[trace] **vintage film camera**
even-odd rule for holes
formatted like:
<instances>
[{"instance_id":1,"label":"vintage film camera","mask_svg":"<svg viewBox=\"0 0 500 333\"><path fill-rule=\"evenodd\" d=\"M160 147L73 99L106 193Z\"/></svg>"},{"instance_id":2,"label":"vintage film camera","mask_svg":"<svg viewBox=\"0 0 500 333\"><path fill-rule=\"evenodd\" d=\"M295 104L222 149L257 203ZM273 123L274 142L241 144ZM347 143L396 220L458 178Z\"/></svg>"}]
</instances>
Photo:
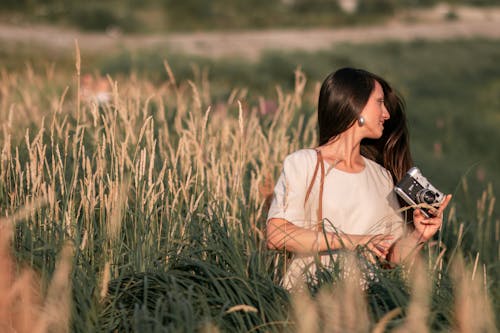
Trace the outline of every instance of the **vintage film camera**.
<instances>
[{"instance_id":1,"label":"vintage film camera","mask_svg":"<svg viewBox=\"0 0 500 333\"><path fill-rule=\"evenodd\" d=\"M435 188L421 173L417 167L414 167L409 170L401 181L396 184L394 191L405 201L410 205L428 204L436 208L444 199L444 194ZM432 216L428 208L422 207L420 209L427 218Z\"/></svg>"}]
</instances>

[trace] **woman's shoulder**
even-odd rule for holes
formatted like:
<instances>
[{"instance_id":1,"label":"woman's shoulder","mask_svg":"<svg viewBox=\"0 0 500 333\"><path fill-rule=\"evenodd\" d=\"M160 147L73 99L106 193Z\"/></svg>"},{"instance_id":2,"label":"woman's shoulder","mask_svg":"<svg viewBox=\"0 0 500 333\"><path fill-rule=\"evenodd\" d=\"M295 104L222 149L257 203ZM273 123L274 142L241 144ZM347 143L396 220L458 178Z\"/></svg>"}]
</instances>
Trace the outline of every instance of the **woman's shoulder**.
<instances>
[{"instance_id":1,"label":"woman's shoulder","mask_svg":"<svg viewBox=\"0 0 500 333\"><path fill-rule=\"evenodd\" d=\"M367 169L368 168L383 178L388 182L392 183L392 177L389 171L381 165L374 161L368 158L364 157L364 158L366 165Z\"/></svg>"},{"instance_id":2,"label":"woman's shoulder","mask_svg":"<svg viewBox=\"0 0 500 333\"><path fill-rule=\"evenodd\" d=\"M310 169L313 169L316 164L317 158L317 152L313 149L300 149L286 156L283 163L283 169L287 172L293 174L305 176L308 174Z\"/></svg>"},{"instance_id":3,"label":"woman's shoulder","mask_svg":"<svg viewBox=\"0 0 500 333\"><path fill-rule=\"evenodd\" d=\"M303 164L301 165L312 163L316 163L317 155L316 150L311 148L304 148L306 149L301 149L291 153L285 157L285 163L297 164Z\"/></svg>"}]
</instances>

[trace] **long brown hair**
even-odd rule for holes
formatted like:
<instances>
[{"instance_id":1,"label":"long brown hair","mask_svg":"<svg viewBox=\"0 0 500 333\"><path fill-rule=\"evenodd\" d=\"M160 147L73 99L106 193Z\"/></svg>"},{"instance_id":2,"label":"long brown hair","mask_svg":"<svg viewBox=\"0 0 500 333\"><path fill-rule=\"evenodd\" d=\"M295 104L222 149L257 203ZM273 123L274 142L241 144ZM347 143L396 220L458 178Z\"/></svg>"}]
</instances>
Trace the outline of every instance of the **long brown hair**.
<instances>
[{"instance_id":1,"label":"long brown hair","mask_svg":"<svg viewBox=\"0 0 500 333\"><path fill-rule=\"evenodd\" d=\"M375 86L375 81L379 82L384 92L384 103L390 115L390 119L385 122L382 136L378 139L364 139L361 143L361 154L366 157L380 164L390 172L395 183L401 179L409 168L413 165L409 144L409 139L405 111L405 104L403 98L393 90L387 81L377 75L361 69L347 68L342 68L328 75L321 86L318 105L319 146L323 145L336 138L343 132L354 125L367 102Z\"/></svg>"}]
</instances>

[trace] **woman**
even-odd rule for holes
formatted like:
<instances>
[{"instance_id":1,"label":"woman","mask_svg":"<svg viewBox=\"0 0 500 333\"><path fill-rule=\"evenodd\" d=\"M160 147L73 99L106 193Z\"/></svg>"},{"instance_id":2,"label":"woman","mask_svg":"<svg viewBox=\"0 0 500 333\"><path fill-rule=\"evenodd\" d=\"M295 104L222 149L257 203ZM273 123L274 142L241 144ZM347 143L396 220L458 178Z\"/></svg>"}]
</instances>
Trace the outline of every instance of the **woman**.
<instances>
[{"instance_id":1,"label":"woman","mask_svg":"<svg viewBox=\"0 0 500 333\"><path fill-rule=\"evenodd\" d=\"M403 102L384 79L361 69L343 68L329 75L322 84L318 105L319 145L316 149L302 149L291 154L285 158L282 173L275 187L273 200L269 211L267 226L268 248L285 250L294 253L294 259L288 268L284 283L289 286L298 275L307 268L311 273L314 269L312 263L314 255L330 250L343 249L352 250L359 246L363 246L380 259L398 263L404 260L417 250L438 231L442 223L443 212L452 197L447 195L439 207L432 211L434 215L427 219L418 208L413 211L413 228L406 230L399 203L393 190L394 182L402 178L412 165ZM321 255L322 262L327 263L331 255Z\"/></svg>"}]
</instances>

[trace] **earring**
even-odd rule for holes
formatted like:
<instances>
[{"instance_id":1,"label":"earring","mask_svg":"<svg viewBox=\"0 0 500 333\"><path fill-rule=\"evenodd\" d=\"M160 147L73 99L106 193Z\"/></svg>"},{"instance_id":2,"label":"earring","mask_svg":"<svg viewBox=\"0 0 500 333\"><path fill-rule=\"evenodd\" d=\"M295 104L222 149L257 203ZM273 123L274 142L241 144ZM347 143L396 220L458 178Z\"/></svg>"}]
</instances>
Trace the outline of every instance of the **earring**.
<instances>
[{"instance_id":1,"label":"earring","mask_svg":"<svg viewBox=\"0 0 500 333\"><path fill-rule=\"evenodd\" d=\"M364 126L365 122L365 118L363 116L359 116L358 121L358 123L360 127Z\"/></svg>"}]
</instances>

